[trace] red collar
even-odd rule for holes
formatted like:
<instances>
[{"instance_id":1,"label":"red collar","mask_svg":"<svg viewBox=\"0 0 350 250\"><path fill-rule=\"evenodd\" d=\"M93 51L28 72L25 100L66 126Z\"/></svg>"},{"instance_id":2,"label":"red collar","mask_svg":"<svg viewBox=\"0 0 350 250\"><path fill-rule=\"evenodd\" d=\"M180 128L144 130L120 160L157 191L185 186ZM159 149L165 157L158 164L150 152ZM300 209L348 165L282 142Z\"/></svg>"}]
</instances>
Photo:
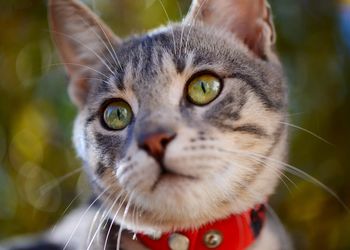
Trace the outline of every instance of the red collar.
<instances>
[{"instance_id":1,"label":"red collar","mask_svg":"<svg viewBox=\"0 0 350 250\"><path fill-rule=\"evenodd\" d=\"M137 237L145 246L152 250L206 250L210 249L221 250L243 250L249 247L253 243L260 232L265 221L265 205L260 205L239 215L232 215L228 218L211 223L203 226L197 230L179 231L163 234L159 239L153 239L150 237L143 234L138 234Z\"/></svg>"}]
</instances>

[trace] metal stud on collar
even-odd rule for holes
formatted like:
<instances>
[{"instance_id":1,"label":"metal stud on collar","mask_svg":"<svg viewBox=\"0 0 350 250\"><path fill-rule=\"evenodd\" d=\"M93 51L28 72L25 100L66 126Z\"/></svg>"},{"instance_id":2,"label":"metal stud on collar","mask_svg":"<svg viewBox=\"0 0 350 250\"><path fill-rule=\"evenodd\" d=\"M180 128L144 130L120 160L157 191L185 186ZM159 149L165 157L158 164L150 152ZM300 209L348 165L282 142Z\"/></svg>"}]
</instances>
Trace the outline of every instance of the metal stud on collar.
<instances>
[{"instance_id":1,"label":"metal stud on collar","mask_svg":"<svg viewBox=\"0 0 350 250\"><path fill-rule=\"evenodd\" d=\"M211 249L218 247L222 242L223 238L221 232L220 232L216 230L210 230L205 234L203 239L206 246L207 247Z\"/></svg>"},{"instance_id":2,"label":"metal stud on collar","mask_svg":"<svg viewBox=\"0 0 350 250\"><path fill-rule=\"evenodd\" d=\"M188 238L184 235L178 233L174 233L170 235L168 243L170 249L173 250L188 250L189 248L190 242Z\"/></svg>"}]
</instances>

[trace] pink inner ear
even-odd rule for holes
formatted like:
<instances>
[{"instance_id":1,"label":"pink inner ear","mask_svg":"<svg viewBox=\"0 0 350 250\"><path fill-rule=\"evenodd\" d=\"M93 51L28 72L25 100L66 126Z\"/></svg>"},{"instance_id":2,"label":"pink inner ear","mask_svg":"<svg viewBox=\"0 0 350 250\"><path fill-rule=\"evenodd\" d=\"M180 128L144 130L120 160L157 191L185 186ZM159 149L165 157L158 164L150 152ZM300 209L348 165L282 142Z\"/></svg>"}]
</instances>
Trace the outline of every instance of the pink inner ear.
<instances>
[{"instance_id":1,"label":"pink inner ear","mask_svg":"<svg viewBox=\"0 0 350 250\"><path fill-rule=\"evenodd\" d=\"M249 48L251 50L260 57L265 57L265 52L264 43L265 43L263 35L263 27L257 24L256 26L251 28L249 33L245 32L244 27L242 28L240 32L235 31L238 35Z\"/></svg>"},{"instance_id":2,"label":"pink inner ear","mask_svg":"<svg viewBox=\"0 0 350 250\"><path fill-rule=\"evenodd\" d=\"M232 9L237 11L234 23L232 25L231 32L235 33L254 53L260 57L264 58L266 55L266 50L268 45L272 45L273 41L272 32L273 34L273 27L270 21L270 13L265 0L257 0L253 1L247 0L235 0L236 4L233 4Z\"/></svg>"},{"instance_id":3,"label":"pink inner ear","mask_svg":"<svg viewBox=\"0 0 350 250\"><path fill-rule=\"evenodd\" d=\"M206 24L223 28L237 35L250 49L255 54L261 58L265 58L269 53L269 51L274 43L274 27L272 23L269 6L266 0L204 0L195 1L187 18L187 20L199 20Z\"/></svg>"}]
</instances>

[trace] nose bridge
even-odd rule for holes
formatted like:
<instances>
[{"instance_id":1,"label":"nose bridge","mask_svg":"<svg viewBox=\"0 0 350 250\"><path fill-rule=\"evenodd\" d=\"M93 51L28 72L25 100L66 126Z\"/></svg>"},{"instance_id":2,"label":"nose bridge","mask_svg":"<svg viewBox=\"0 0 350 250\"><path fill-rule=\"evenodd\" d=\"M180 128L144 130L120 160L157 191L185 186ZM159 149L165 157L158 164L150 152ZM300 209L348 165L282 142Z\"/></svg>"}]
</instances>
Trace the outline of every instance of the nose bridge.
<instances>
[{"instance_id":1,"label":"nose bridge","mask_svg":"<svg viewBox=\"0 0 350 250\"><path fill-rule=\"evenodd\" d=\"M155 111L148 111L141 117L136 121L135 133L136 141L141 142L151 135L158 134L164 134L171 135L176 134L176 120L174 116L171 111L166 110L163 109Z\"/></svg>"}]
</instances>

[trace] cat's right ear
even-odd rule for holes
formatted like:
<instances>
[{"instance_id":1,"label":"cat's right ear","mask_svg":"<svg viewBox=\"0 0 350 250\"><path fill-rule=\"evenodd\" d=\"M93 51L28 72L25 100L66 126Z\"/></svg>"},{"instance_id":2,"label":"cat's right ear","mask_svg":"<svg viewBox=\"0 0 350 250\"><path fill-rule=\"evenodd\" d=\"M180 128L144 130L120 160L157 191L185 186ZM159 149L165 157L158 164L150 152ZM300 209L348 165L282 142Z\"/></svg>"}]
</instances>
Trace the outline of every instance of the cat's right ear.
<instances>
[{"instance_id":1,"label":"cat's right ear","mask_svg":"<svg viewBox=\"0 0 350 250\"><path fill-rule=\"evenodd\" d=\"M192 24L195 23L200 23L214 27L232 33L248 47L254 55L265 60L274 59L273 49L276 39L275 29L273 23L271 10L270 6L266 0L192 0L192 4L189 12L184 21L186 23Z\"/></svg>"},{"instance_id":2,"label":"cat's right ear","mask_svg":"<svg viewBox=\"0 0 350 250\"><path fill-rule=\"evenodd\" d=\"M60 57L70 78L69 93L72 100L79 108L83 108L90 89L88 78L95 74L95 78L101 78L102 74L98 72L101 65L108 66L109 62L104 61L104 53L111 53L117 45L121 42L105 24L90 10L84 5L74 0L50 0L48 5L49 9L49 20L53 39L59 52Z\"/></svg>"}]
</instances>

